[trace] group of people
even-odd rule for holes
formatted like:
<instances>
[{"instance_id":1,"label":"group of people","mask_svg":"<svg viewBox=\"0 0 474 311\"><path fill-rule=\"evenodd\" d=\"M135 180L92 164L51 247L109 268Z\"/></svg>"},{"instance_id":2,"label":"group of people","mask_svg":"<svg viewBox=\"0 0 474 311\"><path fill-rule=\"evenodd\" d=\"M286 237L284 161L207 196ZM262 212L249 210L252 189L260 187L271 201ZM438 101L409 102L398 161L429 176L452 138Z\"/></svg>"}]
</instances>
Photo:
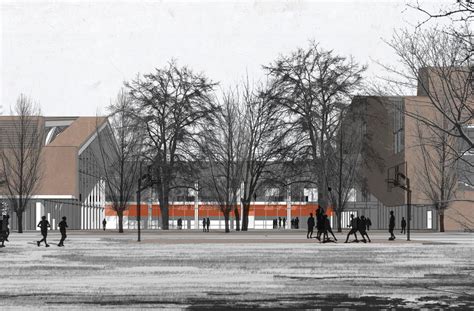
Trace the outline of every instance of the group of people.
<instances>
[{"instance_id":1,"label":"group of people","mask_svg":"<svg viewBox=\"0 0 474 311\"><path fill-rule=\"evenodd\" d=\"M354 242L359 242L358 238L357 237L357 232L359 232L361 236L364 243L371 242L370 238L367 232L370 227L371 223L370 219L362 215L361 217L355 217L352 213L350 216L351 220L349 225L351 228L348 234L347 235L345 243L348 243L349 238L352 234L356 237L355 238ZM367 236L367 241L366 239Z\"/></svg>"},{"instance_id":2,"label":"group of people","mask_svg":"<svg viewBox=\"0 0 474 311\"><path fill-rule=\"evenodd\" d=\"M297 216L296 218L292 218L291 221L291 229L299 229L299 219Z\"/></svg>"},{"instance_id":3,"label":"group of people","mask_svg":"<svg viewBox=\"0 0 474 311\"><path fill-rule=\"evenodd\" d=\"M286 218L284 217L278 217L278 219L274 219L273 222L273 229L284 228L286 228Z\"/></svg>"},{"instance_id":4,"label":"group of people","mask_svg":"<svg viewBox=\"0 0 474 311\"><path fill-rule=\"evenodd\" d=\"M49 222L46 218L46 216L42 216L42 220L38 223L37 227L39 227L41 231L41 234L43 238L41 240L37 241L37 246L39 247L43 241L46 247L47 247L51 246L47 243L47 238L48 230L51 226ZM61 239L57 246L59 247L63 247L64 246L64 242L67 236L66 233L66 228L68 228L68 226L66 221L67 217L63 216L61 222L59 222L58 226L60 230L61 235Z\"/></svg>"},{"instance_id":5,"label":"group of people","mask_svg":"<svg viewBox=\"0 0 474 311\"><path fill-rule=\"evenodd\" d=\"M324 243L331 242L336 242L337 240L332 230L330 222L328 217L325 213L324 209L322 207L318 207L316 211L316 221L311 212L307 222L308 229L307 238L311 240L314 230L315 226L317 230L316 237L319 241ZM333 237L333 241L329 236L330 233ZM320 239L322 235L322 240Z\"/></svg>"},{"instance_id":6,"label":"group of people","mask_svg":"<svg viewBox=\"0 0 474 311\"><path fill-rule=\"evenodd\" d=\"M202 223L203 228L203 232L209 232L210 222L210 218L203 218Z\"/></svg>"}]
</instances>

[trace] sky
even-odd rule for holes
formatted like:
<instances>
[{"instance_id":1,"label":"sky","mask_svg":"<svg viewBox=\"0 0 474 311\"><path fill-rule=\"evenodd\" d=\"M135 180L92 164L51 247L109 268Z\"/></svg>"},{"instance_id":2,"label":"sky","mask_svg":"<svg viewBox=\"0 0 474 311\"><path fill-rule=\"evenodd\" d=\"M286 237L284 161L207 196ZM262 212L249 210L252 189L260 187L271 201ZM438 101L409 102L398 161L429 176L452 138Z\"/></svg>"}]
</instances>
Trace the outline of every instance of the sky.
<instances>
[{"instance_id":1,"label":"sky","mask_svg":"<svg viewBox=\"0 0 474 311\"><path fill-rule=\"evenodd\" d=\"M4 114L8 114L20 94L27 95L40 105L43 115L54 116L70 115L91 116L103 113L126 81L165 66L173 58L180 65L187 65L197 72L203 72L224 89L237 83L247 76L253 81L264 80L262 65L269 64L280 55L288 54L300 47L307 47L310 39L319 42L321 47L344 56L353 56L357 62L370 66L365 76L370 79L383 74L383 70L374 61L392 64L396 62L395 55L382 39L389 40L395 29L414 27L425 16L405 5L414 1L210 1L4 1L0 4L1 14L1 81L0 96ZM425 5L429 8L439 6L440 2L432 0Z\"/></svg>"}]
</instances>

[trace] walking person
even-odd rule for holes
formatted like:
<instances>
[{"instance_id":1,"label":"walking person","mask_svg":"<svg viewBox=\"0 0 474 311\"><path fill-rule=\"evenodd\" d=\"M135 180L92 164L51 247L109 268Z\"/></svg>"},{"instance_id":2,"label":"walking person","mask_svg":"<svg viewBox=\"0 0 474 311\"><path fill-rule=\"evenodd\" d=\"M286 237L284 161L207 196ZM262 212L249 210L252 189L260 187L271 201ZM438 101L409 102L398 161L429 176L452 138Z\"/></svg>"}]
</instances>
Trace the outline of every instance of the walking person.
<instances>
[{"instance_id":1,"label":"walking person","mask_svg":"<svg viewBox=\"0 0 474 311\"><path fill-rule=\"evenodd\" d=\"M401 234L406 234L406 225L407 225L406 221L404 217L402 217L401 224Z\"/></svg>"},{"instance_id":2,"label":"walking person","mask_svg":"<svg viewBox=\"0 0 474 311\"><path fill-rule=\"evenodd\" d=\"M282 223L283 221L283 229L287 228L286 227L286 218L283 218Z\"/></svg>"},{"instance_id":3,"label":"walking person","mask_svg":"<svg viewBox=\"0 0 474 311\"><path fill-rule=\"evenodd\" d=\"M322 207L318 207L318 208L316 211L316 219L317 237L316 237L320 242L321 234L323 233L324 229L324 218L325 212L323 208Z\"/></svg>"},{"instance_id":4,"label":"walking person","mask_svg":"<svg viewBox=\"0 0 474 311\"><path fill-rule=\"evenodd\" d=\"M389 228L389 232L391 236L390 236L389 240L393 241L396 238L393 232L395 228L395 219L394 212L392 211L390 211Z\"/></svg>"},{"instance_id":5,"label":"walking person","mask_svg":"<svg viewBox=\"0 0 474 311\"><path fill-rule=\"evenodd\" d=\"M104 218L102 222L104 232L106 230L106 226L107 222L105 218Z\"/></svg>"},{"instance_id":6,"label":"walking person","mask_svg":"<svg viewBox=\"0 0 474 311\"><path fill-rule=\"evenodd\" d=\"M307 239L311 239L312 237L313 231L315 224L315 220L312 213L310 213L310 216L307 221L307 231L308 229L307 235Z\"/></svg>"},{"instance_id":7,"label":"walking person","mask_svg":"<svg viewBox=\"0 0 474 311\"><path fill-rule=\"evenodd\" d=\"M208 217L206 222L207 228L207 232L209 232L210 224L210 218Z\"/></svg>"},{"instance_id":8,"label":"walking person","mask_svg":"<svg viewBox=\"0 0 474 311\"><path fill-rule=\"evenodd\" d=\"M367 231L370 231L370 226L372 225L371 221L369 217L367 217L366 220Z\"/></svg>"},{"instance_id":9,"label":"walking person","mask_svg":"<svg viewBox=\"0 0 474 311\"><path fill-rule=\"evenodd\" d=\"M5 247L4 242L7 241L7 233L6 218L4 215L0 220L0 239L1 243L0 247L2 248Z\"/></svg>"},{"instance_id":10,"label":"walking person","mask_svg":"<svg viewBox=\"0 0 474 311\"><path fill-rule=\"evenodd\" d=\"M300 218L296 217L295 222L295 229L299 229L299 219Z\"/></svg>"},{"instance_id":11,"label":"walking person","mask_svg":"<svg viewBox=\"0 0 474 311\"><path fill-rule=\"evenodd\" d=\"M333 237L335 243L337 240L332 230L328 216L325 214L324 216L323 214L324 228L323 243L330 242L334 242L329 238L329 234L330 232Z\"/></svg>"},{"instance_id":12,"label":"walking person","mask_svg":"<svg viewBox=\"0 0 474 311\"><path fill-rule=\"evenodd\" d=\"M282 222L282 218L280 217L278 217L278 227L281 228Z\"/></svg>"},{"instance_id":13,"label":"walking person","mask_svg":"<svg viewBox=\"0 0 474 311\"><path fill-rule=\"evenodd\" d=\"M347 235L345 243L348 243L349 236L353 234L354 234L355 238L355 241L358 242L357 234L356 233L358 229L357 226L357 221L356 217L355 219L353 214L350 215L351 220L350 225L351 229Z\"/></svg>"},{"instance_id":14,"label":"walking person","mask_svg":"<svg viewBox=\"0 0 474 311\"><path fill-rule=\"evenodd\" d=\"M37 227L40 227L41 231L41 235L44 237L39 241L37 241L37 246L39 247L41 243L42 242L44 241L46 247L49 247L49 244L47 244L47 236L48 228L50 228L50 224L48 220L46 220L46 216L42 216L42 220L39 222Z\"/></svg>"},{"instance_id":15,"label":"walking person","mask_svg":"<svg viewBox=\"0 0 474 311\"><path fill-rule=\"evenodd\" d=\"M364 243L366 243L366 240L365 238L366 236L370 244L371 241L366 230L367 226L367 220L363 214L360 218L360 221L358 225L358 230L361 235L363 239Z\"/></svg>"},{"instance_id":16,"label":"walking person","mask_svg":"<svg viewBox=\"0 0 474 311\"><path fill-rule=\"evenodd\" d=\"M206 225L207 223L206 218L203 218L202 223L203 228L203 232L206 232Z\"/></svg>"},{"instance_id":17,"label":"walking person","mask_svg":"<svg viewBox=\"0 0 474 311\"><path fill-rule=\"evenodd\" d=\"M64 242L67 236L66 233L66 229L68 226L66 222L66 218L64 215L61 222L59 222L58 227L60 228L61 238L60 243L59 241L58 247L62 247L64 246Z\"/></svg>"}]
</instances>

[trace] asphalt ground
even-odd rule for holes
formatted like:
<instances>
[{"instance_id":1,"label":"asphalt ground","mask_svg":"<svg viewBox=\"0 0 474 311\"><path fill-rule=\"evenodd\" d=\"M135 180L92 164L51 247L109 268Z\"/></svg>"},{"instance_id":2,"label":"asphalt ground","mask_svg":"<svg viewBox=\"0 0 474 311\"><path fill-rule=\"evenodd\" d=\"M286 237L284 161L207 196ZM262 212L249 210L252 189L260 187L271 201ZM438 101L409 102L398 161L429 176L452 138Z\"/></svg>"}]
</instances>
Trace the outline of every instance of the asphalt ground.
<instances>
[{"instance_id":1,"label":"asphalt ground","mask_svg":"<svg viewBox=\"0 0 474 311\"><path fill-rule=\"evenodd\" d=\"M35 241L40 239L40 232L12 233L5 248L0 249L0 310L37 309L63 310L104 309L266 309L376 310L421 309L469 310L474 308L474 235L470 233L450 233L412 232L411 241L406 241L406 237L398 234L396 241L388 241L388 231L369 231L372 243L343 243L346 234L337 234L338 243L321 243L315 239L306 239L306 232L299 230L274 230L225 233L221 231L202 232L185 230L155 231L142 231L142 242L137 242L137 231L131 231L121 234L108 231L69 231L64 247L57 247L60 236L58 231L50 231L48 236L51 247L37 247Z\"/></svg>"}]
</instances>

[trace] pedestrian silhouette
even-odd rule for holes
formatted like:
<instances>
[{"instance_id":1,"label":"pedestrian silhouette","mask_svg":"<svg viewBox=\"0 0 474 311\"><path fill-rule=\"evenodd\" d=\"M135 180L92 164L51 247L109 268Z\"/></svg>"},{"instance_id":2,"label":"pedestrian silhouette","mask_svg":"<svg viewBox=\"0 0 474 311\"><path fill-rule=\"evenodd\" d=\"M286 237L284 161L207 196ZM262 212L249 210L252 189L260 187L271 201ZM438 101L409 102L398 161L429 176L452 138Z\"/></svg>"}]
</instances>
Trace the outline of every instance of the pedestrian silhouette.
<instances>
[{"instance_id":1,"label":"pedestrian silhouette","mask_svg":"<svg viewBox=\"0 0 474 311\"><path fill-rule=\"evenodd\" d=\"M395 236L393 232L395 227L395 219L394 212L392 211L390 211L389 228L389 232L391 235L389 239L390 240L395 240L396 237Z\"/></svg>"},{"instance_id":2,"label":"pedestrian silhouette","mask_svg":"<svg viewBox=\"0 0 474 311\"><path fill-rule=\"evenodd\" d=\"M407 225L406 221L404 217L402 217L401 224L401 232L402 234L406 234L406 225Z\"/></svg>"},{"instance_id":3,"label":"pedestrian silhouette","mask_svg":"<svg viewBox=\"0 0 474 311\"><path fill-rule=\"evenodd\" d=\"M307 221L307 230L308 230L307 234L307 238L310 239L312 238L313 230L313 229L315 225L315 220L312 213L310 213L310 216Z\"/></svg>"},{"instance_id":4,"label":"pedestrian silhouette","mask_svg":"<svg viewBox=\"0 0 474 311\"><path fill-rule=\"evenodd\" d=\"M2 217L0 220L0 239L1 243L0 247L5 247L4 242L7 241L7 225L6 216L2 216Z\"/></svg>"},{"instance_id":5,"label":"pedestrian silhouette","mask_svg":"<svg viewBox=\"0 0 474 311\"><path fill-rule=\"evenodd\" d=\"M369 217L366 218L366 223L367 231L370 231L370 226L372 225L371 221Z\"/></svg>"},{"instance_id":6,"label":"pedestrian silhouette","mask_svg":"<svg viewBox=\"0 0 474 311\"><path fill-rule=\"evenodd\" d=\"M47 244L47 231L50 226L50 224L48 220L46 220L46 216L42 216L42 220L39 222L37 227L40 227L41 231L41 235L44 237L39 241L37 241L37 246L39 247L41 243L42 242L44 241L46 247L49 247L49 244Z\"/></svg>"},{"instance_id":7,"label":"pedestrian silhouette","mask_svg":"<svg viewBox=\"0 0 474 311\"><path fill-rule=\"evenodd\" d=\"M106 226L107 222L105 218L104 218L102 222L104 232L106 230Z\"/></svg>"},{"instance_id":8,"label":"pedestrian silhouette","mask_svg":"<svg viewBox=\"0 0 474 311\"><path fill-rule=\"evenodd\" d=\"M317 237L316 237L320 242L321 234L323 233L324 229L324 216L325 212L323 208L322 207L318 207L318 208L316 211L316 219Z\"/></svg>"},{"instance_id":9,"label":"pedestrian silhouette","mask_svg":"<svg viewBox=\"0 0 474 311\"><path fill-rule=\"evenodd\" d=\"M337 240L332 230L330 223L330 221L327 215L323 215L324 228L323 241L324 243L328 242L336 242ZM335 241L332 241L329 237L329 233L333 236L334 240Z\"/></svg>"},{"instance_id":10,"label":"pedestrian silhouette","mask_svg":"<svg viewBox=\"0 0 474 311\"><path fill-rule=\"evenodd\" d=\"M206 232L206 225L207 223L206 218L203 218L202 222L203 228L203 232Z\"/></svg>"},{"instance_id":11,"label":"pedestrian silhouette","mask_svg":"<svg viewBox=\"0 0 474 311\"><path fill-rule=\"evenodd\" d=\"M282 222L282 221L281 217L278 217L278 227L281 228Z\"/></svg>"},{"instance_id":12,"label":"pedestrian silhouette","mask_svg":"<svg viewBox=\"0 0 474 311\"><path fill-rule=\"evenodd\" d=\"M367 226L367 220L363 214L360 218L360 222L358 224L358 230L361 235L363 239L364 243L366 243L366 240L365 238L366 236L370 244L371 241L366 230Z\"/></svg>"},{"instance_id":13,"label":"pedestrian silhouette","mask_svg":"<svg viewBox=\"0 0 474 311\"><path fill-rule=\"evenodd\" d=\"M286 218L283 218L282 223L283 221L283 227L285 230L286 224Z\"/></svg>"},{"instance_id":14,"label":"pedestrian silhouette","mask_svg":"<svg viewBox=\"0 0 474 311\"><path fill-rule=\"evenodd\" d=\"M64 242L67 236L66 233L66 229L68 226L66 222L66 216L62 217L62 221L60 223L59 221L58 227L60 228L61 238L60 243L59 241L58 247L62 247L64 246Z\"/></svg>"},{"instance_id":15,"label":"pedestrian silhouette","mask_svg":"<svg viewBox=\"0 0 474 311\"><path fill-rule=\"evenodd\" d=\"M295 219L293 218L291 218L291 229L294 229L295 227Z\"/></svg>"},{"instance_id":16,"label":"pedestrian silhouette","mask_svg":"<svg viewBox=\"0 0 474 311\"><path fill-rule=\"evenodd\" d=\"M299 229L299 219L300 218L296 217L295 222L295 228L298 229Z\"/></svg>"},{"instance_id":17,"label":"pedestrian silhouette","mask_svg":"<svg viewBox=\"0 0 474 311\"><path fill-rule=\"evenodd\" d=\"M206 225L207 223L207 232L209 232L210 222L210 218L207 218Z\"/></svg>"},{"instance_id":18,"label":"pedestrian silhouette","mask_svg":"<svg viewBox=\"0 0 474 311\"><path fill-rule=\"evenodd\" d=\"M354 216L352 213L350 216L351 219L350 224L351 229L347 235L345 243L348 243L348 238L349 240L350 235L354 234L355 238L355 241L358 242L358 240L356 232L358 231L357 224L357 218L354 218Z\"/></svg>"}]
</instances>

